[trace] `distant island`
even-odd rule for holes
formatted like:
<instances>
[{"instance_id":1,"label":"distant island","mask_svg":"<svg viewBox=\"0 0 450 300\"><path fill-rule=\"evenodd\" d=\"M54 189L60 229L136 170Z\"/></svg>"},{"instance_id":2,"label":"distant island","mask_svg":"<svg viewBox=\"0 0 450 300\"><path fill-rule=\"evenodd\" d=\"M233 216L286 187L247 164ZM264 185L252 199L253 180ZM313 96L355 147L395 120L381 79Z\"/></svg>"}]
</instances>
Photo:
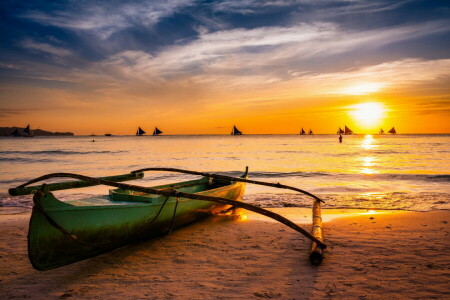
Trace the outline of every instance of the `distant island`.
<instances>
[{"instance_id":1,"label":"distant island","mask_svg":"<svg viewBox=\"0 0 450 300\"><path fill-rule=\"evenodd\" d=\"M75 133L69 132L52 132L39 129L33 129L33 132L34 136L73 136L74 134ZM22 131L26 128L16 127L0 127L0 136L13 136L13 132L17 129L20 132L24 132Z\"/></svg>"}]
</instances>

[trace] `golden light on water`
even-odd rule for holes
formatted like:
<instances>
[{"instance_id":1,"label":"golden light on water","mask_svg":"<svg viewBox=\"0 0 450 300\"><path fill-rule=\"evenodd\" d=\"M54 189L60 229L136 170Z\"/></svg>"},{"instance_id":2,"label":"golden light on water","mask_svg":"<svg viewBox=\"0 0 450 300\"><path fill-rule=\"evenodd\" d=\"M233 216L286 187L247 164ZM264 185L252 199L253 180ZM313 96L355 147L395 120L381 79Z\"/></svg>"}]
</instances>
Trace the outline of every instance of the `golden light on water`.
<instances>
[{"instance_id":1,"label":"golden light on water","mask_svg":"<svg viewBox=\"0 0 450 300\"><path fill-rule=\"evenodd\" d=\"M360 146L366 150L370 150L376 148L378 145L373 144L374 140L373 136L369 134L367 136L366 134Z\"/></svg>"},{"instance_id":2,"label":"golden light on water","mask_svg":"<svg viewBox=\"0 0 450 300\"><path fill-rule=\"evenodd\" d=\"M375 158L373 157L364 157L363 160L363 167L360 172L364 174L374 174L379 172L373 169L373 168L375 165L374 160L375 162Z\"/></svg>"},{"instance_id":3,"label":"golden light on water","mask_svg":"<svg viewBox=\"0 0 450 300\"><path fill-rule=\"evenodd\" d=\"M360 159L362 163L362 167L359 171L360 173L369 175L372 174L379 173L378 171L373 168L377 165L377 161L376 157L372 156L365 156L360 158ZM368 134L364 138L361 143L360 147L364 149L365 150L371 150L375 149L379 146L375 144L375 140L372 135Z\"/></svg>"},{"instance_id":4,"label":"golden light on water","mask_svg":"<svg viewBox=\"0 0 450 300\"><path fill-rule=\"evenodd\" d=\"M386 109L384 107L382 103L376 102L365 102L367 103L362 103L351 106L351 110L350 113L353 118L360 124L365 127L374 127L379 126L380 122L385 116Z\"/></svg>"}]
</instances>

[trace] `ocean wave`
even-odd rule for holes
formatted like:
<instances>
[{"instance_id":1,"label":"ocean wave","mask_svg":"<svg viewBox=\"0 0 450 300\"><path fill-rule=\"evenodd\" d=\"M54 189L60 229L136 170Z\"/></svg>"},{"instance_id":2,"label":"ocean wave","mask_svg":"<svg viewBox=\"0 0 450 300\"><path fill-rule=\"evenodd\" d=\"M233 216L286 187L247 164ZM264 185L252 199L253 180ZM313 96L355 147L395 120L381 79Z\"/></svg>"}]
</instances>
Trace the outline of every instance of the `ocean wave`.
<instances>
[{"instance_id":1,"label":"ocean wave","mask_svg":"<svg viewBox=\"0 0 450 300\"><path fill-rule=\"evenodd\" d=\"M9 162L28 163L33 163L40 162L38 163L45 162L53 162L56 160L44 158L32 158L14 157L9 158L1 157L0 158L0 162Z\"/></svg>"},{"instance_id":2,"label":"ocean wave","mask_svg":"<svg viewBox=\"0 0 450 300\"><path fill-rule=\"evenodd\" d=\"M261 178L274 178L275 180L279 178L298 177L325 177L323 176L335 177L336 179L355 180L363 180L367 179L372 180L419 180L424 181L445 182L450 181L450 174L432 174L434 175L426 174L394 174L390 173L382 174L359 174L345 173L323 172L304 172L300 171L294 172L279 172L259 171L254 172L250 172L248 176L254 179ZM228 176L228 173L237 173L235 172L228 172L226 173L220 173Z\"/></svg>"},{"instance_id":3,"label":"ocean wave","mask_svg":"<svg viewBox=\"0 0 450 300\"><path fill-rule=\"evenodd\" d=\"M317 195L326 202L321 207L325 209L350 209L385 210L427 211L444 210L450 210L450 193L434 193L430 192L416 193L392 192L394 193L347 194L323 194ZM310 197L302 194L294 193L279 193L273 194L261 193L259 194L249 194L244 197L244 201L257 206L266 208L287 207L302 207L311 208L314 200ZM31 195L24 196L12 197L5 193L0 193L0 207L22 207L31 208L33 205ZM58 195L59 200L66 201L95 196L91 194L75 193Z\"/></svg>"},{"instance_id":4,"label":"ocean wave","mask_svg":"<svg viewBox=\"0 0 450 300\"><path fill-rule=\"evenodd\" d=\"M346 157L361 156L362 152L367 155L371 154L375 155L376 154L405 154L409 152L403 151L394 150L378 149L362 149L359 151L350 152L342 153L327 153L323 154L323 155L331 157Z\"/></svg>"},{"instance_id":5,"label":"ocean wave","mask_svg":"<svg viewBox=\"0 0 450 300\"><path fill-rule=\"evenodd\" d=\"M321 207L325 209L329 208L338 209L361 209L384 210L430 211L437 210L450 210L450 193L411 193L395 192L393 193L348 194L325 194L317 195L326 202ZM280 207L312 207L313 199L305 195L300 194L282 193L277 194L252 194L245 196L244 201L258 206L267 208Z\"/></svg>"},{"instance_id":6,"label":"ocean wave","mask_svg":"<svg viewBox=\"0 0 450 300\"><path fill-rule=\"evenodd\" d=\"M112 154L128 152L128 151L119 150L117 151L110 151L106 150L100 151L81 151L61 150L48 150L44 151L0 151L0 155L4 154L11 155L11 154L16 155L27 155L25 154L32 155L77 155L82 154L80 155L89 154Z\"/></svg>"}]
</instances>

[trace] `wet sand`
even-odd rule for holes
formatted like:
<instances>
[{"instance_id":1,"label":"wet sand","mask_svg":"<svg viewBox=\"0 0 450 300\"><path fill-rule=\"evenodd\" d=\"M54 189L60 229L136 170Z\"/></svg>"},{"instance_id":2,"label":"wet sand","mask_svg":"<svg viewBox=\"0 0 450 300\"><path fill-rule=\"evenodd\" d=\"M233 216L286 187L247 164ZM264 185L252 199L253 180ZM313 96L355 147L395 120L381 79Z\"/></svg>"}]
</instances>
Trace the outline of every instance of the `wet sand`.
<instances>
[{"instance_id":1,"label":"wet sand","mask_svg":"<svg viewBox=\"0 0 450 300\"><path fill-rule=\"evenodd\" d=\"M129 298L148 299L314 299L334 298L343 299L450 299L450 211L438 211L425 213L392 211L370 214L355 210L323 210L325 243L329 246L325 253L325 258L321 266L312 266L308 259L309 242L302 236L291 229L249 212L246 220L237 220L227 217L213 217L178 230L167 236L128 246L94 258L53 270L40 272L33 269L27 258L26 238L29 214L29 210L9 208L0 208L0 295L5 299L23 298L44 299L80 298L85 299ZM310 210L295 208L282 208L275 211L302 223L310 221ZM303 224L304 228L309 228L310 224Z\"/></svg>"}]
</instances>

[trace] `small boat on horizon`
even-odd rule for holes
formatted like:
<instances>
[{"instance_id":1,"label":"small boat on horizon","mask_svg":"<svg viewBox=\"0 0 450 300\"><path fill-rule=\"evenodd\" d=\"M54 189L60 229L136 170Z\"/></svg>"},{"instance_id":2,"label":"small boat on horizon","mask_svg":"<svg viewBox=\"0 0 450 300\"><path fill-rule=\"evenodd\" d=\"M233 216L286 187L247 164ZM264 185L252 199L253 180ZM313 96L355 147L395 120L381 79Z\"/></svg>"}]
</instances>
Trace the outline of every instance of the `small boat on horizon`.
<instances>
[{"instance_id":1,"label":"small boat on horizon","mask_svg":"<svg viewBox=\"0 0 450 300\"><path fill-rule=\"evenodd\" d=\"M242 135L243 133L234 125L233 129L232 130L231 135Z\"/></svg>"},{"instance_id":2,"label":"small boat on horizon","mask_svg":"<svg viewBox=\"0 0 450 300\"><path fill-rule=\"evenodd\" d=\"M136 136L141 136L145 134L146 132L145 131L140 128L142 127L138 127L138 129L136 133Z\"/></svg>"},{"instance_id":3,"label":"small boat on horizon","mask_svg":"<svg viewBox=\"0 0 450 300\"><path fill-rule=\"evenodd\" d=\"M310 129L308 133L309 135L313 135L314 134L312 130Z\"/></svg>"},{"instance_id":4,"label":"small boat on horizon","mask_svg":"<svg viewBox=\"0 0 450 300\"><path fill-rule=\"evenodd\" d=\"M344 133L345 135L349 135L353 134L353 131L345 125Z\"/></svg>"},{"instance_id":5,"label":"small boat on horizon","mask_svg":"<svg viewBox=\"0 0 450 300\"><path fill-rule=\"evenodd\" d=\"M391 134L396 134L396 132L395 127L391 127L393 128L387 132Z\"/></svg>"},{"instance_id":6,"label":"small boat on horizon","mask_svg":"<svg viewBox=\"0 0 450 300\"><path fill-rule=\"evenodd\" d=\"M381 127L379 133L380 135L384 134L384 131Z\"/></svg>"},{"instance_id":7,"label":"small boat on horizon","mask_svg":"<svg viewBox=\"0 0 450 300\"><path fill-rule=\"evenodd\" d=\"M300 135L305 135L306 133L302 127L301 130L299 134Z\"/></svg>"},{"instance_id":8,"label":"small boat on horizon","mask_svg":"<svg viewBox=\"0 0 450 300\"><path fill-rule=\"evenodd\" d=\"M112 136L112 134L110 133L106 133L103 135L108 136Z\"/></svg>"},{"instance_id":9,"label":"small boat on horizon","mask_svg":"<svg viewBox=\"0 0 450 300\"><path fill-rule=\"evenodd\" d=\"M343 130L339 127L338 131L337 129L337 134L339 135L344 134L344 130Z\"/></svg>"},{"instance_id":10,"label":"small boat on horizon","mask_svg":"<svg viewBox=\"0 0 450 300\"><path fill-rule=\"evenodd\" d=\"M156 127L155 128L153 134L153 136L156 136L162 134L163 132Z\"/></svg>"}]
</instances>

